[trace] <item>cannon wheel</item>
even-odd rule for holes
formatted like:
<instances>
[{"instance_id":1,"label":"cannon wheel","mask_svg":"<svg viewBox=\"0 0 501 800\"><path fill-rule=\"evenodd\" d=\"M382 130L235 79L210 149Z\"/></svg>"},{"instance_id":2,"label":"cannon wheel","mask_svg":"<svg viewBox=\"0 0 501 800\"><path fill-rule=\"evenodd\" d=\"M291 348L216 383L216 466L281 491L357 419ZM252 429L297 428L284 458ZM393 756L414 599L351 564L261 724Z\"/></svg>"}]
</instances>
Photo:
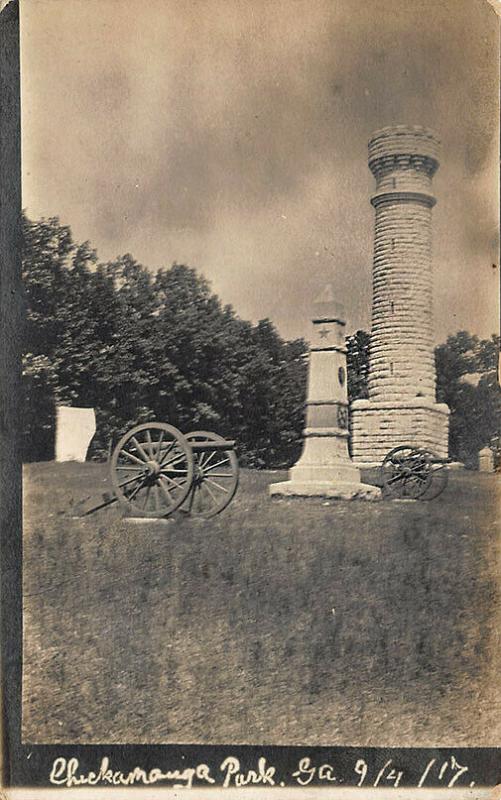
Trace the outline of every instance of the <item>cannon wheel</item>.
<instances>
[{"instance_id":1,"label":"cannon wheel","mask_svg":"<svg viewBox=\"0 0 501 800\"><path fill-rule=\"evenodd\" d=\"M210 448L202 451L194 451L194 476L190 492L181 510L196 517L209 518L218 514L226 508L234 496L238 486L239 474L238 459L233 449L223 450ZM194 431L185 435L188 442L222 442L224 438L212 432L200 431Z\"/></svg>"},{"instance_id":2,"label":"cannon wheel","mask_svg":"<svg viewBox=\"0 0 501 800\"><path fill-rule=\"evenodd\" d=\"M187 497L191 488L194 472L194 458L189 444L185 437L174 427L164 423L151 422L137 426L131 430L120 439L113 452L110 465L112 485L119 502L136 516L161 518L167 516L180 507Z\"/></svg>"},{"instance_id":3,"label":"cannon wheel","mask_svg":"<svg viewBox=\"0 0 501 800\"><path fill-rule=\"evenodd\" d=\"M419 499L427 501L432 500L439 496L445 489L448 483L449 471L447 462L439 458L432 452L426 450L426 455L430 463L431 481L425 492L421 495Z\"/></svg>"},{"instance_id":4,"label":"cannon wheel","mask_svg":"<svg viewBox=\"0 0 501 800\"><path fill-rule=\"evenodd\" d=\"M421 498L430 489L432 481L432 470L431 455L427 451L404 445L392 449L386 456L381 466L381 471L383 494L385 498L414 499Z\"/></svg>"}]
</instances>

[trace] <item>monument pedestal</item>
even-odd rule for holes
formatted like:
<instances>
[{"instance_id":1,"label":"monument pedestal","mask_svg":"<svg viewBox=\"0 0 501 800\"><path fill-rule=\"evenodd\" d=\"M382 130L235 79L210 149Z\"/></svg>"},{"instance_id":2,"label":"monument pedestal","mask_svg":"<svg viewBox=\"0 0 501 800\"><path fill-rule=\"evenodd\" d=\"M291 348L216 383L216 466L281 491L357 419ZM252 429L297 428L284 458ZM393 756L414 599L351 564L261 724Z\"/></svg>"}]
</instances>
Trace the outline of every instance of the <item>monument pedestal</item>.
<instances>
[{"instance_id":1,"label":"monument pedestal","mask_svg":"<svg viewBox=\"0 0 501 800\"><path fill-rule=\"evenodd\" d=\"M297 498L319 497L328 499L343 500L352 500L357 499L361 500L372 501L381 499L381 492L379 488L368 484L364 484L360 482L349 482L341 481L331 482L311 481L302 483L291 480L270 485L270 496L299 497Z\"/></svg>"},{"instance_id":2,"label":"monument pedestal","mask_svg":"<svg viewBox=\"0 0 501 800\"><path fill-rule=\"evenodd\" d=\"M314 305L313 331L309 359L308 390L306 421L303 452L297 464L289 471L289 481L272 484L269 488L270 496L303 497L322 497L334 499L380 499L380 489L361 483L359 470L350 460L348 452L348 406L346 382L346 351L344 339L344 313L342 307L333 302L332 289L328 287Z\"/></svg>"},{"instance_id":3,"label":"monument pedestal","mask_svg":"<svg viewBox=\"0 0 501 800\"><path fill-rule=\"evenodd\" d=\"M437 404L426 398L417 397L413 400L382 402L375 402L368 400L357 400L352 403L352 457L355 464L361 468L372 468L380 465L388 452L393 448L404 445L429 450L441 458L448 458L448 438L449 408L444 404Z\"/></svg>"}]
</instances>

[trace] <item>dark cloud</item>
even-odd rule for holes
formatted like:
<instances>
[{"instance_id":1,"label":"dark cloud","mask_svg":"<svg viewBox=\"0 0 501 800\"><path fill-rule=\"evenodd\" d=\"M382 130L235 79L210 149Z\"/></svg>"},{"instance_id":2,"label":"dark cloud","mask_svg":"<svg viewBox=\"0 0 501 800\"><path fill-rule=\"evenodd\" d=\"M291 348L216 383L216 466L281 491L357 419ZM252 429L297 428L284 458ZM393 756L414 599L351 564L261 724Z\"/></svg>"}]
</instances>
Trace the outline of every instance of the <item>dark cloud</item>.
<instances>
[{"instance_id":1,"label":"dark cloud","mask_svg":"<svg viewBox=\"0 0 501 800\"><path fill-rule=\"evenodd\" d=\"M484 0L376 0L359 7L350 0L205 0L149 0L137 14L137 4L123 0L30 0L23 13L25 204L33 215L59 213L80 238L90 238L103 259L127 251L153 268L176 259L201 267L216 289L246 317L272 316L286 334L301 334L311 301L324 281L332 281L347 308L351 327L369 324L372 234L371 177L367 168L367 139L373 129L392 123L425 124L437 129L443 142L442 167L435 181L439 204L435 213L436 267L438 292L491 255L497 222L496 160L498 113L497 21ZM456 296L452 325L475 328L476 320L467 296ZM448 329L448 320L439 320L438 337ZM497 310L492 308L485 325L493 326Z\"/></svg>"}]
</instances>

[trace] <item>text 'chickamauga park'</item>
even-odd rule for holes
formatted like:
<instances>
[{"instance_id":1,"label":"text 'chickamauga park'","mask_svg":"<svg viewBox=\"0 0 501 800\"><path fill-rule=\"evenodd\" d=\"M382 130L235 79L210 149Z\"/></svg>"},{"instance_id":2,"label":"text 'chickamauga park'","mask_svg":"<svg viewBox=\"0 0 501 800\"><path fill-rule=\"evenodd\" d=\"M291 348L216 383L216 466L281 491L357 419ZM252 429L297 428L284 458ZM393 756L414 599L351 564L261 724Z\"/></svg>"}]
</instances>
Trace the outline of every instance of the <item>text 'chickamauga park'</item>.
<instances>
[{"instance_id":1,"label":"text 'chickamauga park'","mask_svg":"<svg viewBox=\"0 0 501 800\"><path fill-rule=\"evenodd\" d=\"M277 773L277 768L269 763L265 757L259 757L254 769L242 768L238 758L230 756L222 761L218 769L213 772L207 764L201 763L194 767L164 770L158 767L147 769L137 766L126 772L114 768L111 764L109 757L103 757L97 771L80 772L79 759L58 757L54 760L49 778L50 784L68 788L86 785L92 786L99 785L131 786L136 784L149 785L164 782L175 788L191 788L195 785L216 785L225 788L251 785L278 786L293 785L306 786L313 783L335 784L359 787L366 786L390 786L394 788L406 783L405 770L399 768L389 759L378 769L373 768L362 758L354 759L351 776L338 772L335 765L328 763L314 763L310 757L300 758L291 774L282 778ZM435 758L429 759L423 767L417 780L411 784L419 788L437 781L447 789L459 785L474 786L468 766L461 765L453 754L444 760Z\"/></svg>"}]
</instances>

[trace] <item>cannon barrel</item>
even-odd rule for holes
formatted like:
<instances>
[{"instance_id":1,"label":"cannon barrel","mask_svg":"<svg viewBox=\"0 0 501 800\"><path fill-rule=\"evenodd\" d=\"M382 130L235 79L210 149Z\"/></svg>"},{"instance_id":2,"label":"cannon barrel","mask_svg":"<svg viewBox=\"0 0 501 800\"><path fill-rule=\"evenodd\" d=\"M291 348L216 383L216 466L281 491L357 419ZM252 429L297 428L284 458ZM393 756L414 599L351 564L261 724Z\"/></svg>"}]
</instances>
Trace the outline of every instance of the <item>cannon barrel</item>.
<instances>
[{"instance_id":1,"label":"cannon barrel","mask_svg":"<svg viewBox=\"0 0 501 800\"><path fill-rule=\"evenodd\" d=\"M222 451L235 449L236 442L233 440L223 440L219 441L190 441L191 450L198 452L206 452L211 450Z\"/></svg>"}]
</instances>

